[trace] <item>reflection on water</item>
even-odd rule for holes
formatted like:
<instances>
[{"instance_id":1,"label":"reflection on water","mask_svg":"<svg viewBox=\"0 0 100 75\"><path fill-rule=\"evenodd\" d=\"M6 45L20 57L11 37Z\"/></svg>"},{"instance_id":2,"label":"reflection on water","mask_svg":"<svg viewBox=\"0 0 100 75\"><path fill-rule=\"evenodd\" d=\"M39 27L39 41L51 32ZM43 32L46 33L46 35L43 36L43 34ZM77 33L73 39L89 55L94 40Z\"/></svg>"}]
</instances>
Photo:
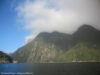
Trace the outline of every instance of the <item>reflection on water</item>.
<instances>
[{"instance_id":1,"label":"reflection on water","mask_svg":"<svg viewBox=\"0 0 100 75\"><path fill-rule=\"evenodd\" d=\"M77 63L73 62L75 63L50 63L52 64L48 63L40 63L28 64L24 63L18 64L0 64L0 75L100 75L100 63L92 63L94 62L88 63L90 62L86 63L87 62L81 63Z\"/></svg>"}]
</instances>

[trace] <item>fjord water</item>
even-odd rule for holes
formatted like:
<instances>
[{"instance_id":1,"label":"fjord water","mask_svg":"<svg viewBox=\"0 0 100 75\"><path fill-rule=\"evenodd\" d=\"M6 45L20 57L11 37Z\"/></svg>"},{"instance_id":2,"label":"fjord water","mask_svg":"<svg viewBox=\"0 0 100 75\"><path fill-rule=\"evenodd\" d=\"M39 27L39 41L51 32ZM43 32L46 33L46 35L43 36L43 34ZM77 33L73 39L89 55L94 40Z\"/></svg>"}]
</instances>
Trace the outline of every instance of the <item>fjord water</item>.
<instances>
[{"instance_id":1,"label":"fjord water","mask_svg":"<svg viewBox=\"0 0 100 75\"><path fill-rule=\"evenodd\" d=\"M77 62L73 62L71 63L33 63L35 64L28 63L14 64L0 64L0 75L100 75L100 63L94 62L79 62L81 63Z\"/></svg>"},{"instance_id":2,"label":"fjord water","mask_svg":"<svg viewBox=\"0 0 100 75\"><path fill-rule=\"evenodd\" d=\"M0 64L0 75L27 75L25 74L29 75L29 74L33 75L33 73L31 73L32 71L31 67L32 68L31 64L21 63L19 64Z\"/></svg>"}]
</instances>

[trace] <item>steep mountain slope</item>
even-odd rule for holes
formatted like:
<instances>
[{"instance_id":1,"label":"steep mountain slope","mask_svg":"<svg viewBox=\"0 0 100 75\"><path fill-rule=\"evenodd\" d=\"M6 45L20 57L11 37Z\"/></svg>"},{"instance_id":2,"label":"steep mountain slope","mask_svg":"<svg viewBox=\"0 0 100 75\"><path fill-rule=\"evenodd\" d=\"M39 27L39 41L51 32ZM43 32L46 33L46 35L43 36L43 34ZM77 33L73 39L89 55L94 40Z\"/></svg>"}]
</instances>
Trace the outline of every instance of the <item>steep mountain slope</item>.
<instances>
[{"instance_id":1,"label":"steep mountain slope","mask_svg":"<svg viewBox=\"0 0 100 75\"><path fill-rule=\"evenodd\" d=\"M56 32L49 33L45 32L40 33L33 41L32 41L26 45L16 51L13 55L14 58L20 62L34 62L32 61L37 62L53 62L49 59L55 59L53 58L57 57L59 51L62 50L67 50L69 48L69 44L71 36L72 35Z\"/></svg>"},{"instance_id":2,"label":"steep mountain slope","mask_svg":"<svg viewBox=\"0 0 100 75\"><path fill-rule=\"evenodd\" d=\"M58 32L54 32L50 33L44 32L40 33L35 39L21 48L16 51L12 56L17 60L20 62L60 62L77 61L100 61L100 55L98 54L100 50L100 31L89 25L84 25L82 26L74 33L72 35Z\"/></svg>"}]
</instances>

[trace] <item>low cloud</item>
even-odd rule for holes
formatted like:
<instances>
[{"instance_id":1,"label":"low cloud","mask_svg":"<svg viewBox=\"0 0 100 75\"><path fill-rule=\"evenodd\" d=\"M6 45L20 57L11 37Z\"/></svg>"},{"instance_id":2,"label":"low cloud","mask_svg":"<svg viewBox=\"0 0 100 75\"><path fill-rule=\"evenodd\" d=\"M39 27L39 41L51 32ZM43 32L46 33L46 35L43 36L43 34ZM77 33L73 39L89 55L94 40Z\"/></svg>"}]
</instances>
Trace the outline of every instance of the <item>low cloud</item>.
<instances>
[{"instance_id":1,"label":"low cloud","mask_svg":"<svg viewBox=\"0 0 100 75\"><path fill-rule=\"evenodd\" d=\"M32 32L30 35L25 37L25 41L24 45L32 41L38 34L38 33L33 34Z\"/></svg>"},{"instance_id":2,"label":"low cloud","mask_svg":"<svg viewBox=\"0 0 100 75\"><path fill-rule=\"evenodd\" d=\"M37 33L46 31L47 32L57 31L67 33L73 33L80 25L85 24L90 24L96 27L96 28L100 28L100 20L99 22L100 18L100 4L99 0L36 0L34 1L30 0L26 0L25 2L21 4L16 8L18 15L19 18L17 19L20 19L24 25L24 28L28 30L30 30L33 32L28 36L26 38L26 42L31 41L31 39L33 39L37 34Z\"/></svg>"}]
</instances>

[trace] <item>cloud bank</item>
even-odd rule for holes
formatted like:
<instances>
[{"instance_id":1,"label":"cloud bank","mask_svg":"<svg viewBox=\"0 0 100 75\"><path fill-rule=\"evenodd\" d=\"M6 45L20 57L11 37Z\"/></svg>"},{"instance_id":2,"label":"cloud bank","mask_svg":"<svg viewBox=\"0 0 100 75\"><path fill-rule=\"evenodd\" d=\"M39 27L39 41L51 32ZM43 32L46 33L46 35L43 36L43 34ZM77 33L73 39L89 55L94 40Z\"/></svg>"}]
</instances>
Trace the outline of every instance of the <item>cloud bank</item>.
<instances>
[{"instance_id":1,"label":"cloud bank","mask_svg":"<svg viewBox=\"0 0 100 75\"><path fill-rule=\"evenodd\" d=\"M34 0L36 1L29 0L24 1L26 2L19 4L21 5L18 5L16 9L18 17L23 24L24 28L28 30L31 30L32 32L33 33L29 33L31 34L24 39L26 39L26 43L30 41L40 32L46 32L44 31L48 32L57 31L67 33L73 33L80 25L85 24L90 24L100 29L100 1L98 0Z\"/></svg>"}]
</instances>

